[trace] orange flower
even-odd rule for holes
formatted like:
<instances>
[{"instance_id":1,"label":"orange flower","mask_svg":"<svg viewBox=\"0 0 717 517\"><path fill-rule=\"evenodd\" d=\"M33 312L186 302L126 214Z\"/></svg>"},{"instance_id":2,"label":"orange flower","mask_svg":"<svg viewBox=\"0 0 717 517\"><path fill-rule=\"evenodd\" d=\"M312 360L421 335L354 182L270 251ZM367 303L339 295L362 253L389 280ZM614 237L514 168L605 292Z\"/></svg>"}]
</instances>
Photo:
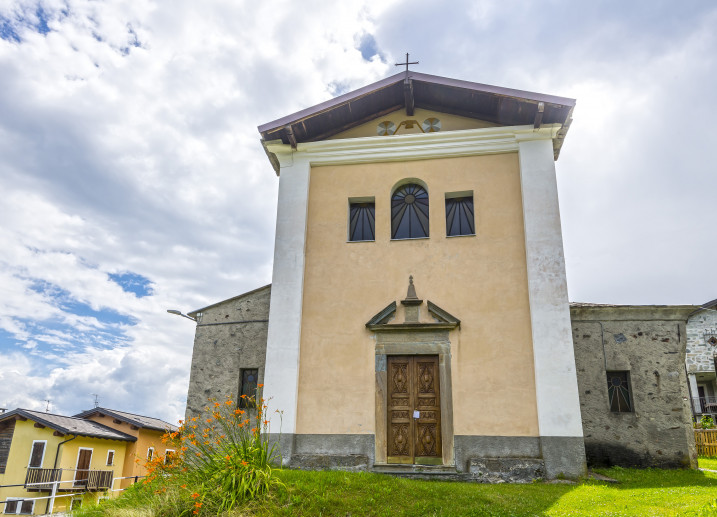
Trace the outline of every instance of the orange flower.
<instances>
[{"instance_id":1,"label":"orange flower","mask_svg":"<svg viewBox=\"0 0 717 517\"><path fill-rule=\"evenodd\" d=\"M207 423L211 423L213 420L211 417L207 419L206 422Z\"/></svg>"},{"instance_id":2,"label":"orange flower","mask_svg":"<svg viewBox=\"0 0 717 517\"><path fill-rule=\"evenodd\" d=\"M193 505L197 508L201 508L202 506L202 502L197 502Z\"/></svg>"},{"instance_id":3,"label":"orange flower","mask_svg":"<svg viewBox=\"0 0 717 517\"><path fill-rule=\"evenodd\" d=\"M195 492L190 496L194 499L198 499L196 498L200 497L200 494L196 492Z\"/></svg>"},{"instance_id":4,"label":"orange flower","mask_svg":"<svg viewBox=\"0 0 717 517\"><path fill-rule=\"evenodd\" d=\"M233 404L233 401L229 400L228 400L224 403L229 406Z\"/></svg>"},{"instance_id":5,"label":"orange flower","mask_svg":"<svg viewBox=\"0 0 717 517\"><path fill-rule=\"evenodd\" d=\"M220 403L219 402L215 402L214 405L215 409L216 408L220 407Z\"/></svg>"},{"instance_id":6,"label":"orange flower","mask_svg":"<svg viewBox=\"0 0 717 517\"><path fill-rule=\"evenodd\" d=\"M264 420L264 425L269 425L269 421L268 420Z\"/></svg>"},{"instance_id":7,"label":"orange flower","mask_svg":"<svg viewBox=\"0 0 717 517\"><path fill-rule=\"evenodd\" d=\"M243 460L241 462L242 466L247 466L248 464L249 463Z\"/></svg>"},{"instance_id":8,"label":"orange flower","mask_svg":"<svg viewBox=\"0 0 717 517\"><path fill-rule=\"evenodd\" d=\"M229 461L231 460L231 457L228 455L226 455L225 458L228 462Z\"/></svg>"},{"instance_id":9,"label":"orange flower","mask_svg":"<svg viewBox=\"0 0 717 517\"><path fill-rule=\"evenodd\" d=\"M187 485L186 484L183 484L182 486L181 484L181 488L186 489Z\"/></svg>"},{"instance_id":10,"label":"orange flower","mask_svg":"<svg viewBox=\"0 0 717 517\"><path fill-rule=\"evenodd\" d=\"M263 384L258 384L258 388L263 388L264 384L262 383Z\"/></svg>"}]
</instances>

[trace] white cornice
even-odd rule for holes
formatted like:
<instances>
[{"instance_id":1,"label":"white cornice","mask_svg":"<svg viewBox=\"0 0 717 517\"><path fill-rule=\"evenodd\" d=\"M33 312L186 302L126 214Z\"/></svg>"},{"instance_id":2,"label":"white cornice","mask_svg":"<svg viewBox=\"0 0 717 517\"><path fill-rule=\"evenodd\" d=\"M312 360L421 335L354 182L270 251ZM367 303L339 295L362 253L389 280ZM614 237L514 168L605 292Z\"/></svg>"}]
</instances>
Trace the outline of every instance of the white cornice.
<instances>
[{"instance_id":1,"label":"white cornice","mask_svg":"<svg viewBox=\"0 0 717 517\"><path fill-rule=\"evenodd\" d=\"M282 167L291 166L295 160L307 161L313 166L432 159L437 158L494 154L518 151L520 141L529 140L549 140L556 137L561 124L554 124L535 129L531 126L520 126L496 127L434 133L367 137L360 138L328 140L298 144L296 149L292 149L290 145L274 141L264 143L267 151L275 155Z\"/></svg>"}]
</instances>

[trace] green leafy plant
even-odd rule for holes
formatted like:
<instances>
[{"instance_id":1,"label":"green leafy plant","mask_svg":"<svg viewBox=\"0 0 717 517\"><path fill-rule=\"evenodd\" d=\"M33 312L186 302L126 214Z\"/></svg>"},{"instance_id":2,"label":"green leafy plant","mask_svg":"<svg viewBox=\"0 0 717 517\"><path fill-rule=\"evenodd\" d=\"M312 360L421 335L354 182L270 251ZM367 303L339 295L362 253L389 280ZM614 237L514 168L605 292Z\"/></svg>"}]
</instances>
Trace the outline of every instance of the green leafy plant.
<instances>
[{"instance_id":1,"label":"green leafy plant","mask_svg":"<svg viewBox=\"0 0 717 517\"><path fill-rule=\"evenodd\" d=\"M703 429L710 429L714 427L715 427L714 421L713 421L712 417L705 415L704 414L700 420L700 427Z\"/></svg>"}]
</instances>

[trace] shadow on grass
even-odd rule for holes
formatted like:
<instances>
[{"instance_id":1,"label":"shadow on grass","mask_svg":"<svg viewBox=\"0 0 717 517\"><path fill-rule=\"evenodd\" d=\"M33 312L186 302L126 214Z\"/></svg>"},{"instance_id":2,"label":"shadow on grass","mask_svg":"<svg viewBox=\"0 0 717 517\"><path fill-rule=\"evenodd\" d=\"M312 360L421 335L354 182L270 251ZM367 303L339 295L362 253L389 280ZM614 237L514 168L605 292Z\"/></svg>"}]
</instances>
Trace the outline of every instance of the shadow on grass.
<instances>
[{"instance_id":1,"label":"shadow on grass","mask_svg":"<svg viewBox=\"0 0 717 517\"><path fill-rule=\"evenodd\" d=\"M683 470L647 469L630 469L617 467L602 469L592 469L596 472L617 480L620 483L611 485L618 489L662 488L673 487L686 487L693 486L717 488L717 474L712 474L697 470L687 469Z\"/></svg>"}]
</instances>

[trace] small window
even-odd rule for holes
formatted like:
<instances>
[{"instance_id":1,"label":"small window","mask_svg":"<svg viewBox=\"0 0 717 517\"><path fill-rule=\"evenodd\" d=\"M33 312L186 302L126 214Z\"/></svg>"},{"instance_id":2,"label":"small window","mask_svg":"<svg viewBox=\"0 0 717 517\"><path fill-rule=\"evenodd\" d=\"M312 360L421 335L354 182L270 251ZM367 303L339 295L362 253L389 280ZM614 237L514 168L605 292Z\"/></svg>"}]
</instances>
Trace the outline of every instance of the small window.
<instances>
[{"instance_id":1,"label":"small window","mask_svg":"<svg viewBox=\"0 0 717 517\"><path fill-rule=\"evenodd\" d=\"M107 456L106 466L113 466L114 456L114 450L109 450Z\"/></svg>"},{"instance_id":2,"label":"small window","mask_svg":"<svg viewBox=\"0 0 717 517\"><path fill-rule=\"evenodd\" d=\"M239 404L239 408L251 408L256 407L256 395L258 379L258 369L241 369L241 380Z\"/></svg>"},{"instance_id":3,"label":"small window","mask_svg":"<svg viewBox=\"0 0 717 517\"><path fill-rule=\"evenodd\" d=\"M164 459L164 464L167 464L171 462L172 455L173 455L175 451L172 449L166 449Z\"/></svg>"},{"instance_id":4,"label":"small window","mask_svg":"<svg viewBox=\"0 0 717 517\"><path fill-rule=\"evenodd\" d=\"M350 201L349 208L349 241L375 241L375 204L372 200L363 202L355 201Z\"/></svg>"},{"instance_id":5,"label":"small window","mask_svg":"<svg viewBox=\"0 0 717 517\"><path fill-rule=\"evenodd\" d=\"M465 195L453 196L447 193L445 202L446 214L446 232L447 236L475 235L474 204L473 199L473 195Z\"/></svg>"},{"instance_id":6,"label":"small window","mask_svg":"<svg viewBox=\"0 0 717 517\"><path fill-rule=\"evenodd\" d=\"M7 498L4 511L5 514L20 514L29 515L33 514L34 506L34 500L29 500Z\"/></svg>"},{"instance_id":7,"label":"small window","mask_svg":"<svg viewBox=\"0 0 717 517\"><path fill-rule=\"evenodd\" d=\"M45 450L46 441L33 441L28 467L29 468L41 468L43 463Z\"/></svg>"},{"instance_id":8,"label":"small window","mask_svg":"<svg viewBox=\"0 0 717 517\"><path fill-rule=\"evenodd\" d=\"M406 184L398 188L391 197L391 238L397 240L401 239L424 238L429 236L429 198L426 189L417 184Z\"/></svg>"},{"instance_id":9,"label":"small window","mask_svg":"<svg viewBox=\"0 0 717 517\"><path fill-rule=\"evenodd\" d=\"M72 498L70 505L70 511L76 510L79 509L82 505L82 499L80 498Z\"/></svg>"},{"instance_id":10,"label":"small window","mask_svg":"<svg viewBox=\"0 0 717 517\"><path fill-rule=\"evenodd\" d=\"M625 371L612 371L607 373L608 394L610 409L613 412L633 412L631 393L629 382L629 372Z\"/></svg>"},{"instance_id":11,"label":"small window","mask_svg":"<svg viewBox=\"0 0 717 517\"><path fill-rule=\"evenodd\" d=\"M153 447L149 447L147 453L147 461L151 461L153 459L154 449Z\"/></svg>"}]
</instances>

